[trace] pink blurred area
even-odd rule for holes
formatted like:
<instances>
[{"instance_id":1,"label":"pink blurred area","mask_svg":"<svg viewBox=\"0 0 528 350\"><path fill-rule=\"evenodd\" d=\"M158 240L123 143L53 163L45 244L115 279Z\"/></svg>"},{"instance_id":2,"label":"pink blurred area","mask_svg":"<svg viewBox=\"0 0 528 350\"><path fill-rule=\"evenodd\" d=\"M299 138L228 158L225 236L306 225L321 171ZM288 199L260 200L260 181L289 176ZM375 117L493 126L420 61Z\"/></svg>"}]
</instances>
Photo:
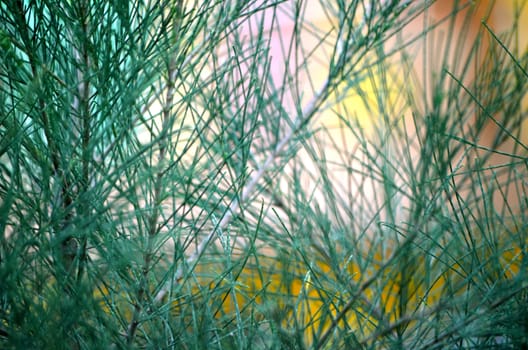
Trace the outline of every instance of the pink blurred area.
<instances>
[{"instance_id":1,"label":"pink blurred area","mask_svg":"<svg viewBox=\"0 0 528 350\"><path fill-rule=\"evenodd\" d=\"M296 113L309 102L323 84L327 76L331 57L335 49L338 34L337 17L338 9L328 5L334 3L317 0L298 1L290 0L243 18L237 31L239 37L248 47L257 43L259 30L264 27L264 40L269 40L269 52L265 53L271 58L270 75L272 79L268 82L276 87L283 87L283 93L280 98L288 113ZM458 57L453 57L453 65L464 60L478 32L484 30L482 24L483 20L494 32L499 34L511 28L516 12L521 11L520 22L523 30L519 30L517 40L519 48L526 50L528 39L528 28L521 23L528 23L528 6L521 7L522 1L509 0L494 2L490 0L468 1L443 0L434 2L425 12L406 25L400 34L400 38L405 41L420 35L428 24L440 23L426 36L418 40L406 50L414 56L414 64L420 82L427 89L424 71L424 60L428 60L426 70L439 69L440 60L430 56L441 53L444 48L453 47L451 51L455 55L454 45L462 45L462 52L457 51ZM372 106L364 106L365 102L351 96L347 105L356 110L348 111L356 114L366 122L362 125L368 128L370 117L360 117L371 112ZM365 82L364 90L367 94L373 89L380 86L370 86L374 82ZM386 43L387 50L396 45L396 35ZM449 18L453 9L460 9L453 23ZM469 73L464 79L468 82L474 78L474 73ZM455 34L447 43L449 30ZM431 55L422 54L423 46ZM410 1L411 4L426 3L422 1ZM325 115L324 121L332 124ZM253 7L259 6L260 2L256 2ZM368 0L364 6L369 7ZM401 70L396 67L393 72ZM398 77L394 75L395 84ZM365 10L360 6L359 11ZM356 14L357 19L362 16Z\"/></svg>"}]
</instances>

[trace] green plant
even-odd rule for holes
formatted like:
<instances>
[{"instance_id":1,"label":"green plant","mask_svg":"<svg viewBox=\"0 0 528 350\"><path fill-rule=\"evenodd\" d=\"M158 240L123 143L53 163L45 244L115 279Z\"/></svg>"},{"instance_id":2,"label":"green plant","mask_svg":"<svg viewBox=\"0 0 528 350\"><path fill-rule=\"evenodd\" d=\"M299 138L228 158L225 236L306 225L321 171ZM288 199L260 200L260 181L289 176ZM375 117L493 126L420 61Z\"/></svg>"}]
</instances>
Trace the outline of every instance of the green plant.
<instances>
[{"instance_id":1,"label":"green plant","mask_svg":"<svg viewBox=\"0 0 528 350\"><path fill-rule=\"evenodd\" d=\"M0 343L5 348L292 348L527 348L526 257L526 116L527 52L516 46L517 20L508 33L495 33L484 18L477 34L468 29L478 5L456 1L448 16L428 23L431 1L194 1L172 0L132 1L53 1L3 0L0 4ZM316 6L326 19L326 27L309 19L308 13ZM409 34L405 29L416 18L426 18L419 33ZM446 26L446 41L439 40L437 26Z\"/></svg>"}]
</instances>

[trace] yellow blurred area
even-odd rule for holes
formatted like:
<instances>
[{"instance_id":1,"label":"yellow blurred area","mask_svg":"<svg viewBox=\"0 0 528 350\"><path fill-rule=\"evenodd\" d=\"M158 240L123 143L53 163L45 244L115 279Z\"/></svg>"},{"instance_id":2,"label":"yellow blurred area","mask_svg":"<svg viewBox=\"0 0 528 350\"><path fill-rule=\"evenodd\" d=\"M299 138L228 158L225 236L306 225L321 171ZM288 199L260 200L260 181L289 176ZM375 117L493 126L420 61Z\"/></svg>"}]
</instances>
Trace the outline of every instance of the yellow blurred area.
<instances>
[{"instance_id":1,"label":"yellow blurred area","mask_svg":"<svg viewBox=\"0 0 528 350\"><path fill-rule=\"evenodd\" d=\"M247 260L241 269L237 268L228 269L220 263L199 263L188 277L180 280L169 300L165 299L164 304L146 308L139 320L148 332L150 312L164 310L170 314L172 319L187 324L190 333L207 309L218 321L218 328L235 321L240 317L251 317L264 325L271 320L281 327L287 334L302 330L305 345L312 345L334 325L349 332L354 332L359 339L365 339L381 329L401 323L408 327L412 327L439 309L443 302L456 303L456 298L463 300L472 297L471 280L488 281L491 285L518 278L523 260L522 248L517 245L505 244L494 249L504 252L498 257L490 255L491 251L485 247L477 252L481 263L479 271L474 272L464 253L455 263L448 263L440 259L429 259L424 255L417 255L404 264L391 260L392 251L383 252L376 250L366 268L353 261L347 261L336 266L320 255L314 256L311 267L299 258L284 262L278 261L276 257L259 257L258 262L253 259ZM128 324L134 312L136 290L127 293L108 280L106 285L100 286L93 294L108 314L117 315Z\"/></svg>"},{"instance_id":2,"label":"yellow blurred area","mask_svg":"<svg viewBox=\"0 0 528 350\"><path fill-rule=\"evenodd\" d=\"M451 49L451 55L455 54L455 45L462 45L462 51L456 51L460 58L451 57L452 62L462 64L470 53L471 47L479 31L483 33L484 42L496 42L483 26L483 21L499 39L504 39L504 34L512 28L514 20L518 18L518 30L515 34L511 47L507 47L513 54L528 55L528 7L526 1L509 0L503 1L482 0L476 1L436 1L426 12L428 21L443 21L425 36L406 49L410 54L417 53L412 66L420 80L434 73L432 69L433 65L440 62L444 53L439 49L443 47ZM401 62L394 58L386 60L380 67L372 66L364 71L356 86L348 93L346 98L339 101L334 108L325 112L319 118L320 124L331 128L340 124L337 114L354 119L369 133L374 127L379 125L384 113L409 113L404 108L404 92L411 88L415 88L414 94L421 95L420 86L414 86ZM403 38L417 37L424 29L425 19L421 16L408 24L401 33ZM429 45L425 54L431 56L421 57L423 47L431 44L432 40L438 40L436 51L431 51ZM457 14L454 24L446 20L457 6L464 9ZM478 56L474 56L472 64L480 66L479 70L485 69L491 62L476 62ZM454 31L454 42L442 42L450 30ZM395 39L391 38L385 48L387 53L394 44ZM522 132L521 142L528 143L528 132ZM362 65L368 65L369 61L374 61L375 57L365 57ZM522 108L528 108L528 94L525 95ZM473 73L466 78L466 84L476 77ZM487 136L491 139L494 135L490 132ZM484 144L492 141L483 139ZM424 61L429 61L424 69ZM525 120L524 131L528 127ZM392 118L400 118L398 114ZM357 66L361 69L361 64Z\"/></svg>"}]
</instances>

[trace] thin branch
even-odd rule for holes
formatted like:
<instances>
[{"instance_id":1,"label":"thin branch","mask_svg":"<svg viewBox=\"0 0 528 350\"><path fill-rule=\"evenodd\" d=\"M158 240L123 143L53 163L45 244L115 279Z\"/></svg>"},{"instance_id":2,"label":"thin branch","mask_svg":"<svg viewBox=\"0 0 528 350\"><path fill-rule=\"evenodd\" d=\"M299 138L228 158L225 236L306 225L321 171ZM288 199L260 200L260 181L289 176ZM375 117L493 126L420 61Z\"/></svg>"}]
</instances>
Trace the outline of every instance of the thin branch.
<instances>
[{"instance_id":1,"label":"thin branch","mask_svg":"<svg viewBox=\"0 0 528 350\"><path fill-rule=\"evenodd\" d=\"M359 286L358 290L351 296L349 301L343 307L332 321L330 326L321 337L314 348L319 349L324 346L341 320L344 319L350 310L358 300L360 300L363 294L373 283L377 281L380 276L395 260L398 257L405 251L404 247L413 243L416 233L409 236L392 255L388 258L386 262L377 269L372 276Z\"/></svg>"},{"instance_id":2,"label":"thin branch","mask_svg":"<svg viewBox=\"0 0 528 350\"><path fill-rule=\"evenodd\" d=\"M194 264L204 252L207 246L212 240L217 230L225 229L238 212L240 208L250 197L259 182L272 167L275 161L280 155L286 146L292 139L299 130L309 122L317 111L319 107L328 95L328 89L331 81L328 78L322 85L302 111L301 115L297 117L295 123L281 140L277 144L273 150L259 168L251 177L248 183L244 188L240 197L233 200L220 221L198 245L194 252L186 259L187 264ZM155 298L155 303L161 303L169 291L183 276L183 270L180 264L174 276L173 281L159 291Z\"/></svg>"},{"instance_id":3,"label":"thin branch","mask_svg":"<svg viewBox=\"0 0 528 350\"><path fill-rule=\"evenodd\" d=\"M140 286L137 293L137 302L134 308L134 313L127 330L126 336L128 344L132 343L136 331L139 324L139 318L143 308L141 303L148 291L148 275L152 265L153 251L152 242L153 238L158 232L158 222L160 215L160 206L163 194L163 180L165 169L161 168L157 171L155 178L154 189L152 197L152 203L153 211L148 220L147 242L146 251L143 255L143 262L142 273L140 279ZM158 154L158 165L162 163L166 155L168 141L167 140L168 130L171 126L173 119L171 114L176 90L176 86L175 82L177 69L175 56L173 54L168 62L167 83L166 97L162 112L162 125L160 143ZM183 10L183 0L178 0L176 7L176 17L174 23L174 29L177 40Z\"/></svg>"}]
</instances>

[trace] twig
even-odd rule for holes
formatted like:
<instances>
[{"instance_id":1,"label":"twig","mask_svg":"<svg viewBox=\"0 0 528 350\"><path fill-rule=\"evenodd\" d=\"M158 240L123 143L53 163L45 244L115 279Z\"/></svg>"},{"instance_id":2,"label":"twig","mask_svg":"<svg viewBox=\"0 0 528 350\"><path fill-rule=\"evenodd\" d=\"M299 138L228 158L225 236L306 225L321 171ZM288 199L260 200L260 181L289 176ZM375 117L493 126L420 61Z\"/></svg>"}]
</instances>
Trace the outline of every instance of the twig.
<instances>
[{"instance_id":1,"label":"twig","mask_svg":"<svg viewBox=\"0 0 528 350\"><path fill-rule=\"evenodd\" d=\"M323 347L329 339L334 330L342 319L347 315L350 310L359 299L360 301L362 295L379 277L395 260L405 249L399 249L394 251L392 255L387 259L385 263L375 270L373 275L360 285L356 292L350 297L350 299L333 319L329 328L323 334L314 348L315 349L319 349ZM407 245L412 244L416 235L418 234L415 233L407 237L400 247L402 248Z\"/></svg>"},{"instance_id":2,"label":"twig","mask_svg":"<svg viewBox=\"0 0 528 350\"><path fill-rule=\"evenodd\" d=\"M143 255L143 263L142 274L140 278L140 287L137 293L137 297L138 301L134 307L134 312L126 333L127 341L130 345L133 340L139 323L139 318L143 308L141 302L148 290L148 276L152 263L152 239L158 232L158 222L160 214L159 206L161 201L163 177L164 170L160 168L156 174L152 199L153 211L148 221L147 244L146 251ZM176 63L173 57L169 62L168 70L166 98L162 113L162 126L159 150L158 153L158 163L161 163L165 157L167 146L167 129L170 128L171 119L171 111L176 90L175 86L175 82ZM177 14L175 25L176 30L179 30L181 12ZM183 0L178 0L176 7L180 12L183 7Z\"/></svg>"},{"instance_id":3,"label":"twig","mask_svg":"<svg viewBox=\"0 0 528 350\"><path fill-rule=\"evenodd\" d=\"M330 84L329 77L322 85L302 111L301 115L297 117L295 123L284 137L278 142L276 146L259 168L251 177L248 183L244 188L240 197L233 200L220 221L198 245L193 253L186 259L187 265L195 263L203 253L208 244L211 242L217 230L226 228L243 204L248 200L257 184L271 168L272 164L299 130L310 121L328 94L328 88ZM174 275L174 279L158 292L154 300L158 305L163 300L169 291L183 276L183 270L180 264Z\"/></svg>"}]
</instances>

